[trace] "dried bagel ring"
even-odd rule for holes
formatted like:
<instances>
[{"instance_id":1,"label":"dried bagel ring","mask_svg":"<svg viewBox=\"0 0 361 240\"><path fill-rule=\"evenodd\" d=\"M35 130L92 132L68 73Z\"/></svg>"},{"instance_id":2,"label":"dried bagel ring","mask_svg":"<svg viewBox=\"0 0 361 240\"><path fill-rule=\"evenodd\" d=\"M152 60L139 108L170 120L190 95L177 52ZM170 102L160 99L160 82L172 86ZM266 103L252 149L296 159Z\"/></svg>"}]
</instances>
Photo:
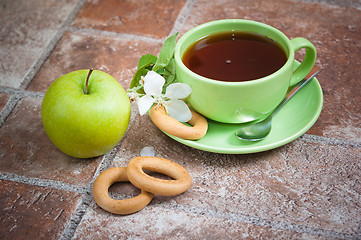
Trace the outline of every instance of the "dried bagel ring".
<instances>
[{"instance_id":1,"label":"dried bagel ring","mask_svg":"<svg viewBox=\"0 0 361 240\"><path fill-rule=\"evenodd\" d=\"M187 122L193 127L185 125L173 118L167 115L163 106L154 105L151 109L150 113L150 117L152 121L158 128L167 133L180 138L185 139L192 140L196 140L202 138L206 134L208 127L208 123L206 119L201 115L195 111L191 110L192 116L191 120Z\"/></svg>"},{"instance_id":2,"label":"dried bagel ring","mask_svg":"<svg viewBox=\"0 0 361 240\"><path fill-rule=\"evenodd\" d=\"M136 197L122 200L113 199L109 197L108 190L111 185L116 182L128 181L125 167L115 167L106 170L99 175L95 181L93 187L93 196L96 202L99 206L105 210L115 214L130 214L138 211L142 209L147 205L148 205L153 198L154 194L141 190L140 194Z\"/></svg>"},{"instance_id":3,"label":"dried bagel ring","mask_svg":"<svg viewBox=\"0 0 361 240\"><path fill-rule=\"evenodd\" d=\"M128 178L131 183L137 187L146 191L165 196L173 196L185 192L191 185L191 178L189 174L183 167L176 163L167 159L156 157L144 156L134 158L129 162L126 170ZM173 178L175 180L169 180L161 179L150 176L143 171L143 169L164 174Z\"/></svg>"}]
</instances>

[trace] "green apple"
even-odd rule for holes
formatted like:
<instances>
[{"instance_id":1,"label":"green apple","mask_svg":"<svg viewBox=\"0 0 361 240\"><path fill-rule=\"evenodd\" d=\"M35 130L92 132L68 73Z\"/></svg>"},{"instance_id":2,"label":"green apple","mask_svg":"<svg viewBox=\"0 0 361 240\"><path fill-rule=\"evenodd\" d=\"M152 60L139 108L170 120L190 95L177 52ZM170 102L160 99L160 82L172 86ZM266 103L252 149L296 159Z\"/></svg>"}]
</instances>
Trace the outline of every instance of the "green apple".
<instances>
[{"instance_id":1,"label":"green apple","mask_svg":"<svg viewBox=\"0 0 361 240\"><path fill-rule=\"evenodd\" d=\"M125 90L113 77L103 71L92 70L80 70L69 73L59 78L51 84L44 97L42 104L41 115L44 128L51 141L62 151L66 154L78 158L89 158L102 155L112 149L121 139L125 133L129 123L131 110L130 109L130 102Z\"/></svg>"}]
</instances>

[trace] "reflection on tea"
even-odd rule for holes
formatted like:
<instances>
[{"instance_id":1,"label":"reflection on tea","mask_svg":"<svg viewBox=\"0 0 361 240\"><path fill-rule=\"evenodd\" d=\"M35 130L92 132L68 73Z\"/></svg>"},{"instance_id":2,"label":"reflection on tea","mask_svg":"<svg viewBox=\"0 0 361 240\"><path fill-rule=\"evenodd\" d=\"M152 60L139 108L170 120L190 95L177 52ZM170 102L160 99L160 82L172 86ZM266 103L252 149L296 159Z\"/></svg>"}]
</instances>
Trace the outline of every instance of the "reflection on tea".
<instances>
[{"instance_id":1,"label":"reflection on tea","mask_svg":"<svg viewBox=\"0 0 361 240\"><path fill-rule=\"evenodd\" d=\"M251 33L237 32L225 32L207 36L193 43L185 52L182 59L183 63L192 71L202 76L215 80L235 82L252 80L261 78L269 75L280 69L287 62L287 57L282 48L272 40L264 36Z\"/></svg>"}]
</instances>

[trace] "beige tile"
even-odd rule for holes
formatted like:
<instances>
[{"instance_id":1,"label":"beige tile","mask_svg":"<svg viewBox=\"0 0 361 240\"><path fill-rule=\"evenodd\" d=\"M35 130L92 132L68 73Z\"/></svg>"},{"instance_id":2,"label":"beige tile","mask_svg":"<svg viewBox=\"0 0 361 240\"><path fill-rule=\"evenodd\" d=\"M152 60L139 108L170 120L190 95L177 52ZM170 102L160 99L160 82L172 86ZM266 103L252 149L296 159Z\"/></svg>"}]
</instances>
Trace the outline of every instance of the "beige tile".
<instances>
[{"instance_id":1,"label":"beige tile","mask_svg":"<svg viewBox=\"0 0 361 240\"><path fill-rule=\"evenodd\" d=\"M242 222L237 219L227 219L216 215L208 214L207 211L197 214L176 209L172 209L153 206L149 206L137 213L125 216L119 216L108 213L93 204L92 204L83 218L73 238L78 239L91 238L95 239L102 238L115 238L119 239L128 238L157 239L253 239L323 239L322 237L286 230L273 228L266 226L259 226L249 223Z\"/></svg>"},{"instance_id":2,"label":"beige tile","mask_svg":"<svg viewBox=\"0 0 361 240\"><path fill-rule=\"evenodd\" d=\"M1 28L0 35L0 57L1 61L0 68L0 85L15 88L20 87L23 79L46 49L47 46L56 33L58 29L68 16L76 5L78 1L74 0L64 1L24 0L18 1L6 0L1 2L0 11L1 11L0 24Z\"/></svg>"}]
</instances>

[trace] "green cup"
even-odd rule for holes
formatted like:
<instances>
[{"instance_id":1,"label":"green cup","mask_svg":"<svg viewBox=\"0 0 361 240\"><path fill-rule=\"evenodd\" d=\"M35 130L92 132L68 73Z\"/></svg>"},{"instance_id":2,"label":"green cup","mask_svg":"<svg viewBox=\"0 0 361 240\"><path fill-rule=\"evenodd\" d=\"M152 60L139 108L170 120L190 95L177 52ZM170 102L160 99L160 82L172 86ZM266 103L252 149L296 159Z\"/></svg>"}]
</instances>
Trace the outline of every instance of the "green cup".
<instances>
[{"instance_id":1,"label":"green cup","mask_svg":"<svg viewBox=\"0 0 361 240\"><path fill-rule=\"evenodd\" d=\"M219 122L228 123L243 123L253 121L262 118L271 112L282 100L285 96L290 85L294 85L305 77L311 71L316 59L316 50L313 44L304 38L298 38L290 39L277 29L262 23L248 20L236 19L226 19L205 23L194 28L185 33L177 42L174 55L175 59L176 74L178 81L188 84L192 87L192 92L187 99L188 103L199 113L208 118ZM198 75L186 67L182 61L182 57L188 47L198 40L204 37L216 33L229 32L232 31L253 33L265 36L273 40L281 46L286 54L287 60L285 64L277 71L267 76L254 80L239 82L229 82L214 80ZM303 60L300 65L295 59L295 52L305 47L305 55Z\"/></svg>"}]
</instances>

